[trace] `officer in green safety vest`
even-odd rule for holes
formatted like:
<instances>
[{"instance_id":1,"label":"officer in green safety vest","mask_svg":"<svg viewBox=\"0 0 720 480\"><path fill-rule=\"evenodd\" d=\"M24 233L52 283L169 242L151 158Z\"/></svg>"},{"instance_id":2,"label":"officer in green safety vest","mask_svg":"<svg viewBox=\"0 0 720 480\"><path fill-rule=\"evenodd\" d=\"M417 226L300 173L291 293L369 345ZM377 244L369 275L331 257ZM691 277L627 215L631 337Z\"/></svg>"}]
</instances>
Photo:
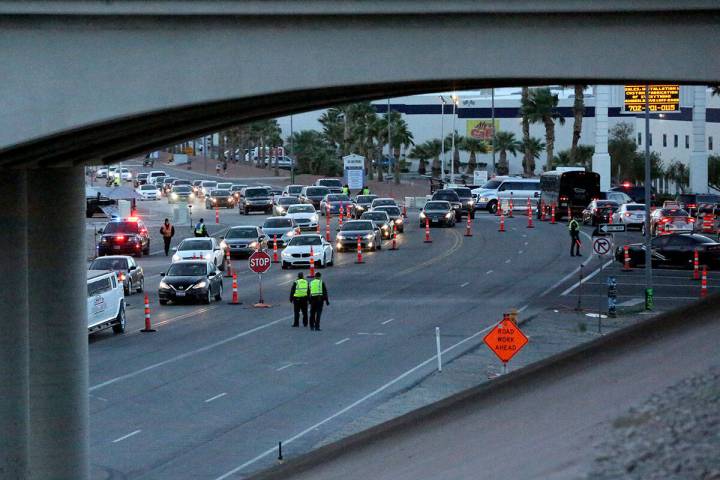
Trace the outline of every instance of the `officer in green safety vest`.
<instances>
[{"instance_id":1,"label":"officer in green safety vest","mask_svg":"<svg viewBox=\"0 0 720 480\"><path fill-rule=\"evenodd\" d=\"M580 246L581 244L579 236L580 234L580 224L574 217L569 220L568 227L571 239L570 256L582 256L580 253Z\"/></svg>"},{"instance_id":2,"label":"officer in green safety vest","mask_svg":"<svg viewBox=\"0 0 720 480\"><path fill-rule=\"evenodd\" d=\"M308 306L309 288L307 280L305 280L303 273L299 271L298 278L292 285L290 295L290 301L294 306L294 321L291 327L299 327L299 315L302 311L303 323L304 328L308 326Z\"/></svg>"},{"instance_id":3,"label":"officer in green safety vest","mask_svg":"<svg viewBox=\"0 0 720 480\"><path fill-rule=\"evenodd\" d=\"M310 283L310 326L311 330L320 331L320 321L324 303L329 306L329 302L327 288L321 278L321 273L318 272Z\"/></svg>"},{"instance_id":4,"label":"officer in green safety vest","mask_svg":"<svg viewBox=\"0 0 720 480\"><path fill-rule=\"evenodd\" d=\"M342 193L349 196L350 195L350 191L348 183L343 186Z\"/></svg>"},{"instance_id":5,"label":"officer in green safety vest","mask_svg":"<svg viewBox=\"0 0 720 480\"><path fill-rule=\"evenodd\" d=\"M368 186L364 186L362 190L362 195L369 195L370 193L369 187Z\"/></svg>"},{"instance_id":6,"label":"officer in green safety vest","mask_svg":"<svg viewBox=\"0 0 720 480\"><path fill-rule=\"evenodd\" d=\"M209 237L209 234L208 234L206 225L204 223L204 219L201 218L197 224L196 225L194 231L194 236L197 237Z\"/></svg>"}]
</instances>

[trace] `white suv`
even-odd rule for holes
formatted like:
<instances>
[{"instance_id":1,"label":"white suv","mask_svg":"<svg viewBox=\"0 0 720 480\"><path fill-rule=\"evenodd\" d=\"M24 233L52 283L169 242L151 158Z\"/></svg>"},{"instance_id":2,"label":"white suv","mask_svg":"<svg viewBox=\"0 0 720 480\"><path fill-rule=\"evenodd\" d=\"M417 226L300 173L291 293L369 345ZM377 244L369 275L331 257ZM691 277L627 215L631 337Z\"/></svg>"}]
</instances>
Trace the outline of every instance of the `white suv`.
<instances>
[{"instance_id":1,"label":"white suv","mask_svg":"<svg viewBox=\"0 0 720 480\"><path fill-rule=\"evenodd\" d=\"M486 183L483 187L471 190L476 199L476 209L487 209L490 213L495 213L498 207L498 202L508 201L512 198L514 210L523 210L527 208L527 200L530 199L533 209L538 203L540 196L540 180L517 177L496 177Z\"/></svg>"},{"instance_id":2,"label":"white suv","mask_svg":"<svg viewBox=\"0 0 720 480\"><path fill-rule=\"evenodd\" d=\"M124 333L126 325L125 306L123 284L117 280L116 272L101 270L88 270L87 275L87 300L88 332L91 333L112 327L114 333L119 334Z\"/></svg>"}]
</instances>

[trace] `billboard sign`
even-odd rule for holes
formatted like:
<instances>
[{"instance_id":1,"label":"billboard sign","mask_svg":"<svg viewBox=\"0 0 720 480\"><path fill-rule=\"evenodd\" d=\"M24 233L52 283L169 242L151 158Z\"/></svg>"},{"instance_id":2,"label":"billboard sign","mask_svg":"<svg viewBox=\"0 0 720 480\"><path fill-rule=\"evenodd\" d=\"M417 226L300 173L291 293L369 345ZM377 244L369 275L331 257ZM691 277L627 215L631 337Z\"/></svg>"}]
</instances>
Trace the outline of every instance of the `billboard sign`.
<instances>
[{"instance_id":1,"label":"billboard sign","mask_svg":"<svg viewBox=\"0 0 720 480\"><path fill-rule=\"evenodd\" d=\"M466 121L466 136L479 140L491 142L495 131L499 130L499 120L495 118L494 126L492 119L472 119Z\"/></svg>"}]
</instances>

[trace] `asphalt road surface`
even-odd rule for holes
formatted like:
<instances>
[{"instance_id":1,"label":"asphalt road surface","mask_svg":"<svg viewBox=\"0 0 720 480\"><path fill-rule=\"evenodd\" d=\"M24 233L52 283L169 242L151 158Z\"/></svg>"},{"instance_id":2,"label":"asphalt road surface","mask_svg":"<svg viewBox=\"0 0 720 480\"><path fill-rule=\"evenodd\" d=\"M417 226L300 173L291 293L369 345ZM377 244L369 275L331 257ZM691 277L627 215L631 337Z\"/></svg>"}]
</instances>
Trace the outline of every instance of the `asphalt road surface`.
<instances>
[{"instance_id":1,"label":"asphalt road surface","mask_svg":"<svg viewBox=\"0 0 720 480\"><path fill-rule=\"evenodd\" d=\"M128 333L117 336L108 331L90 336L91 461L93 478L164 479L207 479L242 478L276 463L276 444L283 440L285 456L291 458L307 452L329 434L410 386L434 369L435 327L440 326L446 355L452 357L478 345L487 330L512 307L528 313L542 296L557 295L571 285L582 260L589 270L600 264L588 256L589 245L584 245L585 258L570 258L567 225L536 222L534 229L527 229L525 216L507 220L505 233L497 232L498 219L483 212L473 223L473 237L464 237L464 223L452 228L432 228L432 243L424 244L416 213L411 211L397 251L388 251L389 241L380 252L365 253L363 265L355 265L355 253L337 253L335 266L321 271L330 293L330 306L324 309L321 332L290 328L292 309L287 297L297 271L282 271L277 264L263 277L265 301L273 308L256 310L251 306L258 298L258 278L248 270L246 260L235 260L232 265L239 274L240 306L228 305L231 279L225 278L223 301L206 305L158 305L156 291L160 276L170 262L162 253L156 225L171 211L164 200L140 203L140 215L149 222L153 238L152 255L138 259L145 272L155 333L140 333L143 324L142 295L129 296ZM240 216L236 210L221 210L221 224L214 225L214 211L202 214L216 235L229 225L261 224L266 215ZM204 208L196 201L194 219Z\"/></svg>"}]
</instances>

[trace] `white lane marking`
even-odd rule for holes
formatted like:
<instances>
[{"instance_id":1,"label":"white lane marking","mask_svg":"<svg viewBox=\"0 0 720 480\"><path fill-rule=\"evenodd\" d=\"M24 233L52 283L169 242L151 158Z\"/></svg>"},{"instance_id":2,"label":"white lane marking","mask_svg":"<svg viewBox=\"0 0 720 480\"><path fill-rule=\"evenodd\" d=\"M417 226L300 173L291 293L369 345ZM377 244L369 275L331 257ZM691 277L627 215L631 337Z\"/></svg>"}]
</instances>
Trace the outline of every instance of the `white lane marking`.
<instances>
[{"instance_id":1,"label":"white lane marking","mask_svg":"<svg viewBox=\"0 0 720 480\"><path fill-rule=\"evenodd\" d=\"M597 275L603 269L609 265L615 260L611 259L601 266L586 276L581 280L572 285L560 294L560 296L565 296L571 292L576 288L582 284L585 283Z\"/></svg>"},{"instance_id":2,"label":"white lane marking","mask_svg":"<svg viewBox=\"0 0 720 480\"><path fill-rule=\"evenodd\" d=\"M558 281L540 294L539 297L543 297L561 285L569 279L579 271L581 267L579 266ZM593 259L593 255L590 255L586 260L581 263L581 266L584 267ZM584 232L580 233L592 241L592 239L589 235Z\"/></svg>"},{"instance_id":3,"label":"white lane marking","mask_svg":"<svg viewBox=\"0 0 720 480\"><path fill-rule=\"evenodd\" d=\"M159 326L163 325L182 319L196 315L198 315L214 309L219 307L219 305L208 307L202 308L190 312L172 317L153 324L155 326Z\"/></svg>"},{"instance_id":4,"label":"white lane marking","mask_svg":"<svg viewBox=\"0 0 720 480\"><path fill-rule=\"evenodd\" d=\"M335 342L335 345L339 345L346 342L350 340L350 338L347 338L347 337L343 339L338 341L339 342Z\"/></svg>"},{"instance_id":5,"label":"white lane marking","mask_svg":"<svg viewBox=\"0 0 720 480\"><path fill-rule=\"evenodd\" d=\"M284 282L278 284L278 286L284 286L289 284L293 282L296 279L291 279Z\"/></svg>"},{"instance_id":6,"label":"white lane marking","mask_svg":"<svg viewBox=\"0 0 720 480\"><path fill-rule=\"evenodd\" d=\"M519 250L518 253L518 255L521 255L523 252L523 250Z\"/></svg>"},{"instance_id":7,"label":"white lane marking","mask_svg":"<svg viewBox=\"0 0 720 480\"><path fill-rule=\"evenodd\" d=\"M529 305L527 304L523 306L518 309L518 313L521 313L529 307Z\"/></svg>"},{"instance_id":8,"label":"white lane marking","mask_svg":"<svg viewBox=\"0 0 720 480\"><path fill-rule=\"evenodd\" d=\"M293 363L289 363L281 367L276 369L276 371L281 371L288 368L293 366L295 364Z\"/></svg>"},{"instance_id":9,"label":"white lane marking","mask_svg":"<svg viewBox=\"0 0 720 480\"><path fill-rule=\"evenodd\" d=\"M385 335L385 333L377 332L358 332L357 335L374 336L381 336Z\"/></svg>"},{"instance_id":10,"label":"white lane marking","mask_svg":"<svg viewBox=\"0 0 720 480\"><path fill-rule=\"evenodd\" d=\"M203 402L208 403L223 397L227 395L227 393L225 392L219 394L207 399Z\"/></svg>"},{"instance_id":11,"label":"white lane marking","mask_svg":"<svg viewBox=\"0 0 720 480\"><path fill-rule=\"evenodd\" d=\"M660 287L688 288L695 289L699 288L699 285L697 283L679 284L665 284L657 283L653 281L653 288L656 289ZM627 283L622 281L617 283L617 287L628 286L645 286L645 283ZM587 282L587 285L596 285L605 286L608 285L604 282ZM707 288L720 288L720 286L707 285ZM655 276L653 280L656 280Z\"/></svg>"},{"instance_id":12,"label":"white lane marking","mask_svg":"<svg viewBox=\"0 0 720 480\"><path fill-rule=\"evenodd\" d=\"M103 388L112 384L132 378L147 372L169 364L213 349L238 339L282 322L289 320L292 316L287 316L263 325L259 326L205 346L184 353L124 375L119 376L101 383L95 385L89 388L90 392Z\"/></svg>"},{"instance_id":13,"label":"white lane marking","mask_svg":"<svg viewBox=\"0 0 720 480\"><path fill-rule=\"evenodd\" d=\"M126 435L120 437L112 441L112 443L116 443L120 442L124 440L140 433L141 431L142 430L138 429Z\"/></svg>"},{"instance_id":14,"label":"white lane marking","mask_svg":"<svg viewBox=\"0 0 720 480\"><path fill-rule=\"evenodd\" d=\"M468 284L469 286L469 282L465 282L459 286L462 288L463 288L467 286Z\"/></svg>"},{"instance_id":15,"label":"white lane marking","mask_svg":"<svg viewBox=\"0 0 720 480\"><path fill-rule=\"evenodd\" d=\"M506 264L511 262L511 259L506 259L505 264L506 262Z\"/></svg>"},{"instance_id":16,"label":"white lane marking","mask_svg":"<svg viewBox=\"0 0 720 480\"><path fill-rule=\"evenodd\" d=\"M395 320L394 318L391 318L385 321L381 322L382 325L385 325Z\"/></svg>"},{"instance_id":17,"label":"white lane marking","mask_svg":"<svg viewBox=\"0 0 720 480\"><path fill-rule=\"evenodd\" d=\"M340 410L282 442L285 446L314 431L323 425L331 421L370 399L386 390L418 370L436 361L438 355L434 355L408 370L361 398ZM272 454L277 453L277 446L273 447L218 477L214 480L223 480ZM475 338L493 328L497 324L492 324L441 351L440 354L443 355L463 344Z\"/></svg>"},{"instance_id":18,"label":"white lane marking","mask_svg":"<svg viewBox=\"0 0 720 480\"><path fill-rule=\"evenodd\" d=\"M489 274L493 273L493 270L488 270L486 273L486 275Z\"/></svg>"}]
</instances>

